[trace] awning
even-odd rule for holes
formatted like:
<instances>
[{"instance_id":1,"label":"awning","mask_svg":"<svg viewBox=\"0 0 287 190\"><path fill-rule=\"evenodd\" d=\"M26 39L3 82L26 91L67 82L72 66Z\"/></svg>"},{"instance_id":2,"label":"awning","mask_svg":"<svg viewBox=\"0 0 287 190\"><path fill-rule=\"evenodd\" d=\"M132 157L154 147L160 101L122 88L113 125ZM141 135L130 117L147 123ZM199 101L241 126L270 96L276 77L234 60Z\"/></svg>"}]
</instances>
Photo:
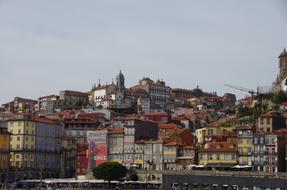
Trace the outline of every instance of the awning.
<instances>
[{"instance_id":1,"label":"awning","mask_svg":"<svg viewBox=\"0 0 287 190\"><path fill-rule=\"evenodd\" d=\"M205 167L216 168L230 168L234 167L235 164L231 163L209 163L205 165Z\"/></svg>"},{"instance_id":2,"label":"awning","mask_svg":"<svg viewBox=\"0 0 287 190\"><path fill-rule=\"evenodd\" d=\"M246 165L236 165L232 167L238 169L248 168L252 168L252 166Z\"/></svg>"}]
</instances>

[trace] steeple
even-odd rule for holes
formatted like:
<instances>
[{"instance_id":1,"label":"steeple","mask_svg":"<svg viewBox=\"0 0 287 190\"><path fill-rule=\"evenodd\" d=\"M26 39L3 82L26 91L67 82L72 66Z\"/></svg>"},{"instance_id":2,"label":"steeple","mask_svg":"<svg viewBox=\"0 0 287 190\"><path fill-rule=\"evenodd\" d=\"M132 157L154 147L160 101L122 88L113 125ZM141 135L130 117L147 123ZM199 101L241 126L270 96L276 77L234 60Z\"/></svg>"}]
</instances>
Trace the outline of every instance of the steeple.
<instances>
[{"instance_id":1,"label":"steeple","mask_svg":"<svg viewBox=\"0 0 287 190\"><path fill-rule=\"evenodd\" d=\"M125 78L121 70L120 71L116 78L116 85L119 90L124 90L125 88Z\"/></svg>"}]
</instances>

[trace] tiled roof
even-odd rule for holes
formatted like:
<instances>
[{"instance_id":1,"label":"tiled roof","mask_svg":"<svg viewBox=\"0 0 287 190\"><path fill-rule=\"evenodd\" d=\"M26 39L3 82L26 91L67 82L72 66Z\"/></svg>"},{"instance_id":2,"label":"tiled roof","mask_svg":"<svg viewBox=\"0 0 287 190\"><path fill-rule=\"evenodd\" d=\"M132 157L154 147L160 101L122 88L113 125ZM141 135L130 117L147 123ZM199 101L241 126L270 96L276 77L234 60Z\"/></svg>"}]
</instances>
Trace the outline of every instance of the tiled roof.
<instances>
[{"instance_id":1,"label":"tiled roof","mask_svg":"<svg viewBox=\"0 0 287 190\"><path fill-rule=\"evenodd\" d=\"M181 143L177 143L179 142L171 141L173 142L164 143L164 146L183 146L183 144Z\"/></svg>"},{"instance_id":2,"label":"tiled roof","mask_svg":"<svg viewBox=\"0 0 287 190\"><path fill-rule=\"evenodd\" d=\"M169 114L165 112L149 112L144 115L146 116L160 116L158 115L162 116L166 116Z\"/></svg>"},{"instance_id":3,"label":"tiled roof","mask_svg":"<svg viewBox=\"0 0 287 190\"><path fill-rule=\"evenodd\" d=\"M283 117L280 112L268 112L263 114L262 113L261 117Z\"/></svg>"},{"instance_id":4,"label":"tiled roof","mask_svg":"<svg viewBox=\"0 0 287 190\"><path fill-rule=\"evenodd\" d=\"M108 128L108 133L111 134L123 134L124 132L124 128Z\"/></svg>"},{"instance_id":5,"label":"tiled roof","mask_svg":"<svg viewBox=\"0 0 287 190\"><path fill-rule=\"evenodd\" d=\"M175 129L176 128L176 124L159 124L159 129Z\"/></svg>"},{"instance_id":6,"label":"tiled roof","mask_svg":"<svg viewBox=\"0 0 287 190\"><path fill-rule=\"evenodd\" d=\"M200 148L199 152L236 152L237 150L237 148L235 144L231 142L209 142L205 144Z\"/></svg>"},{"instance_id":7,"label":"tiled roof","mask_svg":"<svg viewBox=\"0 0 287 190\"><path fill-rule=\"evenodd\" d=\"M56 120L54 120L44 117L35 117L34 120L36 122L50 124L56 125L60 125L60 122Z\"/></svg>"}]
</instances>

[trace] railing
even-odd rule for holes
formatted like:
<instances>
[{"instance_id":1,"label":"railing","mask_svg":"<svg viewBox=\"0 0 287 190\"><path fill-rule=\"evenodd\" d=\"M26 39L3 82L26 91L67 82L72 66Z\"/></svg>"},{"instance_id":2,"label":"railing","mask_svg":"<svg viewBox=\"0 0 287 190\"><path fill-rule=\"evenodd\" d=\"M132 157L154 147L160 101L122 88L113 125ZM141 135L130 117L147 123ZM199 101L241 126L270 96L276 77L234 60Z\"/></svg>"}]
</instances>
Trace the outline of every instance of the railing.
<instances>
[{"instance_id":1,"label":"railing","mask_svg":"<svg viewBox=\"0 0 287 190\"><path fill-rule=\"evenodd\" d=\"M277 173L259 172L254 172L250 171L246 172L240 171L210 171L192 170L185 170L183 171L165 171L161 172L164 174L177 175L190 175L215 176L232 176L237 177L235 176L242 177L246 177L265 178L269 178L286 179L287 181L287 173Z\"/></svg>"}]
</instances>

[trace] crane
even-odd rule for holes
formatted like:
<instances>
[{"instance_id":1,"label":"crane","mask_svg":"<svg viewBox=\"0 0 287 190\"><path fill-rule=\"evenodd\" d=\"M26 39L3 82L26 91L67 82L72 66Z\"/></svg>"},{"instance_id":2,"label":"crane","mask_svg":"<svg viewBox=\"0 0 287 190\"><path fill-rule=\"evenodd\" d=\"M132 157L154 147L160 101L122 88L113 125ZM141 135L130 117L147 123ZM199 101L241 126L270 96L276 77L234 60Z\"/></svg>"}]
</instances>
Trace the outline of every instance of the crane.
<instances>
[{"instance_id":1,"label":"crane","mask_svg":"<svg viewBox=\"0 0 287 190\"><path fill-rule=\"evenodd\" d=\"M251 95L252 101L254 97L254 95L258 95L259 94L257 89L257 92L254 91L254 90L243 87L232 85L228 84L224 84L224 86L228 87L242 91L247 92Z\"/></svg>"}]
</instances>

